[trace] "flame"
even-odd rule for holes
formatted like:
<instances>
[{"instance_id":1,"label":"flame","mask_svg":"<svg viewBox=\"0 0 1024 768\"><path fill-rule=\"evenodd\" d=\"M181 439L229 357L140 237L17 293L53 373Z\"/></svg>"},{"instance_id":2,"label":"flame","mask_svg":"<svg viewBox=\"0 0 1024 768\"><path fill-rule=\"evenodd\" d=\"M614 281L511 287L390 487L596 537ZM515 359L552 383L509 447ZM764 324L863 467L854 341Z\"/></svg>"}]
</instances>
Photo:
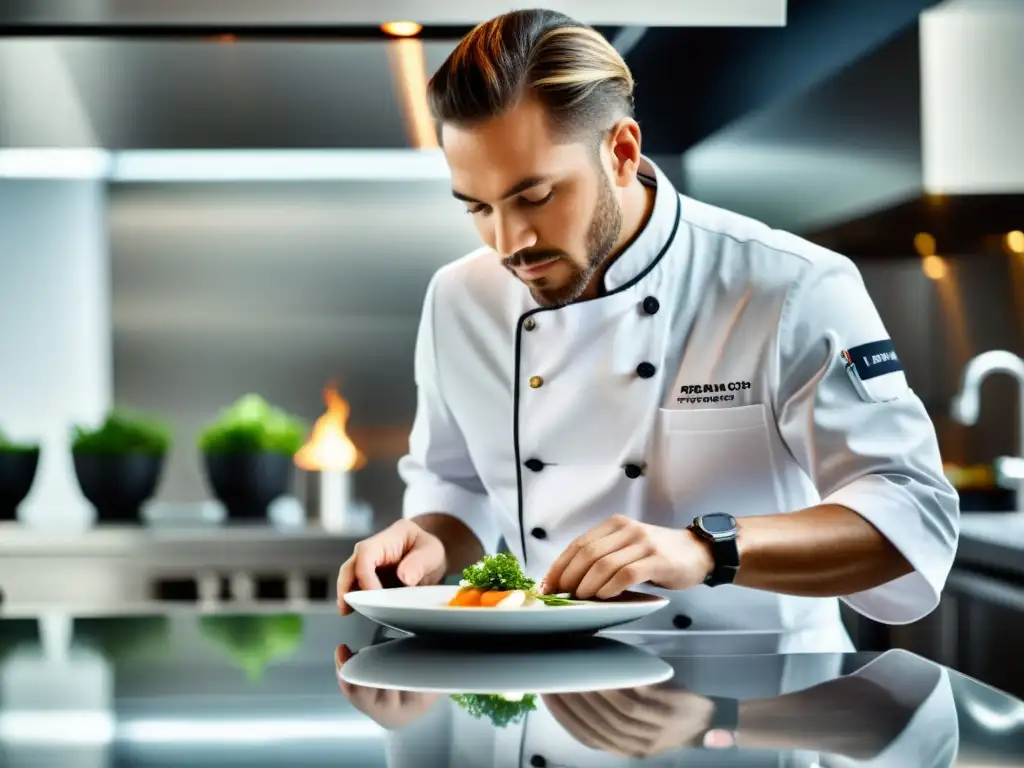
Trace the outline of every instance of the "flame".
<instances>
[{"instance_id":1,"label":"flame","mask_svg":"<svg viewBox=\"0 0 1024 768\"><path fill-rule=\"evenodd\" d=\"M365 463L365 458L348 436L345 429L350 413L350 407L335 387L327 387L323 393L328 410L315 422L311 436L304 446L295 454L294 464L301 469L308 471L335 470L340 471L349 471L361 468Z\"/></svg>"}]
</instances>

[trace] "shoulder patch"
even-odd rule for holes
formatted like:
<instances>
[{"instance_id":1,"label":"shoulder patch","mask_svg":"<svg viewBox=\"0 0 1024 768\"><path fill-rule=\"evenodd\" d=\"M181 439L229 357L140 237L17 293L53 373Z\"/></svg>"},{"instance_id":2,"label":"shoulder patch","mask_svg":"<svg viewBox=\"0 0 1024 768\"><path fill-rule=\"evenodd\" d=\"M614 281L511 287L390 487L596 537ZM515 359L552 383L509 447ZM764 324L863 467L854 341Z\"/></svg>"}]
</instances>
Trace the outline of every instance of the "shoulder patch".
<instances>
[{"instance_id":1,"label":"shoulder patch","mask_svg":"<svg viewBox=\"0 0 1024 768\"><path fill-rule=\"evenodd\" d=\"M859 395L868 402L885 402L899 398L908 388L902 365L890 339L884 339L849 348L842 352L848 375Z\"/></svg>"}]
</instances>

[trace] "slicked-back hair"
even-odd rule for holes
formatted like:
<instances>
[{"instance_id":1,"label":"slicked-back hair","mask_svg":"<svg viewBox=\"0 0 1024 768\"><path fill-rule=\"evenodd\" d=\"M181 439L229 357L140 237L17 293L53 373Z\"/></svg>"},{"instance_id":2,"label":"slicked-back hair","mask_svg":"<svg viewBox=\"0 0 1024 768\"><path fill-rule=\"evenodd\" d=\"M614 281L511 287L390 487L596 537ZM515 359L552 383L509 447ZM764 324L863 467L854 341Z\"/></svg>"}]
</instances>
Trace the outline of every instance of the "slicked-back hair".
<instances>
[{"instance_id":1,"label":"slicked-back hair","mask_svg":"<svg viewBox=\"0 0 1024 768\"><path fill-rule=\"evenodd\" d=\"M573 141L599 135L622 117L633 117L633 75L617 50L597 31L558 12L540 9L509 12L480 24L464 37L428 83L428 97L432 115L439 123L472 126L508 111L526 97L536 98L546 109L553 132L558 140Z\"/></svg>"}]
</instances>

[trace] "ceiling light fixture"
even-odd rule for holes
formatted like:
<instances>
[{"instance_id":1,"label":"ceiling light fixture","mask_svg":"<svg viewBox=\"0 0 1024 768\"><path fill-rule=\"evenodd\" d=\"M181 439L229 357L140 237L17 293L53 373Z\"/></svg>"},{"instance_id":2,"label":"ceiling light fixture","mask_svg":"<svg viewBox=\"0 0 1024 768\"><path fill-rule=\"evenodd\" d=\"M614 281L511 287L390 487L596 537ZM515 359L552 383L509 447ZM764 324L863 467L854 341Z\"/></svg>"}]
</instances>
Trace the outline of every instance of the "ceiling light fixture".
<instances>
[{"instance_id":1,"label":"ceiling light fixture","mask_svg":"<svg viewBox=\"0 0 1024 768\"><path fill-rule=\"evenodd\" d=\"M411 21L394 21L392 22L387 22L381 25L382 31L391 36L396 37L412 37L420 33L423 28L421 24Z\"/></svg>"}]
</instances>

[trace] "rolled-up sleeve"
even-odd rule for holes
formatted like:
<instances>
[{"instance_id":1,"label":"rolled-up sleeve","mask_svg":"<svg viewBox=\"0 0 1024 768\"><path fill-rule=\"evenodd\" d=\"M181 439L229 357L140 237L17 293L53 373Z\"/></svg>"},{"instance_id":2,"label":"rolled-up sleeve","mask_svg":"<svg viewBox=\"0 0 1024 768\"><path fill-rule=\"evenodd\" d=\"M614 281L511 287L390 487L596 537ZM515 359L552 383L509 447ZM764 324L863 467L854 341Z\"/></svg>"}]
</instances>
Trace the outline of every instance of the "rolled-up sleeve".
<instances>
[{"instance_id":1,"label":"rolled-up sleeve","mask_svg":"<svg viewBox=\"0 0 1024 768\"><path fill-rule=\"evenodd\" d=\"M462 433L447 405L439 384L434 336L434 311L438 277L434 277L426 293L417 338L414 367L417 392L417 407L409 442L409 451L398 461L398 473L406 485L403 501L403 518L412 518L425 513L444 513L461 520L475 535L486 553L494 553L497 549L500 533L488 496L475 469Z\"/></svg>"},{"instance_id":2,"label":"rolled-up sleeve","mask_svg":"<svg viewBox=\"0 0 1024 768\"><path fill-rule=\"evenodd\" d=\"M779 384L776 408L782 438L815 485L824 504L842 505L861 515L894 545L914 568L912 573L875 588L841 598L867 618L890 624L910 623L927 615L937 606L957 548L959 528L959 498L944 474L935 429L920 398L909 388L902 368L863 381L861 390L847 372L843 351L890 338L856 268L847 260L838 258L826 267L818 267L791 289L780 322L778 370Z\"/></svg>"}]
</instances>

